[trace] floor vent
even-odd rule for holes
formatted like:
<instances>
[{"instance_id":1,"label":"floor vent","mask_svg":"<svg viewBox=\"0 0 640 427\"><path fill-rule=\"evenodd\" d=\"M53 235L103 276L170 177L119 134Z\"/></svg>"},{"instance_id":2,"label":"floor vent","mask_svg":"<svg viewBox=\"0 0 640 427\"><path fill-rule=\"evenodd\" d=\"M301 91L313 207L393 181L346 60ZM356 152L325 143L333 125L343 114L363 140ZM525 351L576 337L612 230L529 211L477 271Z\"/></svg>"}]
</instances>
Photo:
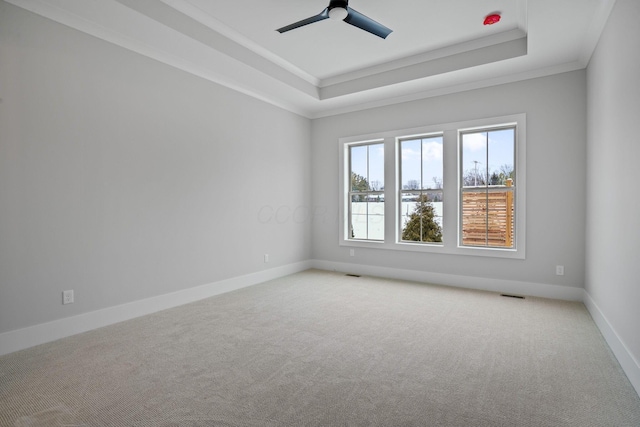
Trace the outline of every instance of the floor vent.
<instances>
[{"instance_id":1,"label":"floor vent","mask_svg":"<svg viewBox=\"0 0 640 427\"><path fill-rule=\"evenodd\" d=\"M360 275L354 274L345 274L346 276L353 277L360 277Z\"/></svg>"},{"instance_id":2,"label":"floor vent","mask_svg":"<svg viewBox=\"0 0 640 427\"><path fill-rule=\"evenodd\" d=\"M502 297L514 298L519 299L525 299L525 297L523 296L514 295L506 294L501 294Z\"/></svg>"}]
</instances>

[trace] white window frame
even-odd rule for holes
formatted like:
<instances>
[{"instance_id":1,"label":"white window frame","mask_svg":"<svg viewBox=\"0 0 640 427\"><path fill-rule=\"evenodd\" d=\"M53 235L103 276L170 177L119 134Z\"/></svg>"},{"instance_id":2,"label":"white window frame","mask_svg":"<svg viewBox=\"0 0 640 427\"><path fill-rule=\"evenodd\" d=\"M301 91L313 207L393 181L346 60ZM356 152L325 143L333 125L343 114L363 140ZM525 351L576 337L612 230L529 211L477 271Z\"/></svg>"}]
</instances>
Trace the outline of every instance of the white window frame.
<instances>
[{"instance_id":1,"label":"white window frame","mask_svg":"<svg viewBox=\"0 0 640 427\"><path fill-rule=\"evenodd\" d=\"M346 216L347 220L347 233L352 233L353 227L352 220L353 222L353 217L351 197L355 195L376 196L384 195L384 191L377 191L371 190L360 192L354 192L349 183L347 193L347 212ZM354 147L369 147L373 145L378 145L385 142L381 140L368 141L345 145L346 150L350 153L350 149ZM347 155L347 166L348 182L351 183L351 156ZM367 238L356 238L347 236L350 240L372 242L379 242L382 240ZM367 212L367 236L371 235L368 230L369 220L369 212ZM369 179L370 177L368 173L365 178ZM368 180L369 186L372 183ZM367 171L369 166L367 164Z\"/></svg>"},{"instance_id":2,"label":"white window frame","mask_svg":"<svg viewBox=\"0 0 640 427\"><path fill-rule=\"evenodd\" d=\"M512 192L512 197L515 197L518 181L518 174L516 166L516 162L517 156L515 152L517 145L517 124L509 124L505 125L493 126L458 130L458 158L460 175L458 180L459 190L459 205L460 207L458 212L459 228L458 238L460 247L493 248L512 250L517 246L517 241L518 233L514 233L513 240L513 247L508 247L504 248L496 246L483 245L479 245L463 244L463 235L462 231L463 225L463 212L461 207L463 202L464 194L479 193L477 194L500 193L507 191ZM463 139L464 135L479 133L489 133L495 131L506 130L509 129L514 129L514 156L513 161L515 176L515 187L493 186L485 184L485 186L468 187L462 182L464 178L463 161ZM486 227L486 234L485 239L488 239L488 233L489 229L487 222ZM488 160L489 152L489 147L487 146L486 156ZM484 179L488 179L488 174Z\"/></svg>"},{"instance_id":3,"label":"white window frame","mask_svg":"<svg viewBox=\"0 0 640 427\"><path fill-rule=\"evenodd\" d=\"M443 242L428 242L410 241L402 240L402 232L403 230L401 216L402 218L402 203L403 193L412 191L414 190L403 190L401 187L402 165L402 142L418 139L424 139L436 137L442 137L444 146L444 136L442 132L436 132L434 133L427 133L416 135L412 135L396 137L397 175L398 178L396 184L398 185L396 198L398 198L397 204L398 210L398 216L395 221L397 230L397 236L398 243L407 244L443 246ZM416 190L413 192L428 193L441 193L444 200L444 187L444 181L441 189L424 189ZM443 170L444 168L444 158L443 160ZM425 181L422 178L422 183Z\"/></svg>"},{"instance_id":4,"label":"white window frame","mask_svg":"<svg viewBox=\"0 0 640 427\"><path fill-rule=\"evenodd\" d=\"M511 115L426 126L418 128L388 131L372 134L340 138L338 142L339 152L339 246L370 248L431 253L521 259L525 259L526 235L526 114L515 114ZM460 183L461 176L459 131L465 130L492 128L509 125L516 125L515 169L517 176L517 183L515 201L515 248L473 247L460 245L461 222L460 215L461 210ZM443 243L401 242L400 218L399 175L400 171L399 140L429 134L443 133L444 165L443 188ZM348 147L351 145L384 141L385 171L385 241L353 240L348 238L348 183L350 183L348 159Z\"/></svg>"}]
</instances>

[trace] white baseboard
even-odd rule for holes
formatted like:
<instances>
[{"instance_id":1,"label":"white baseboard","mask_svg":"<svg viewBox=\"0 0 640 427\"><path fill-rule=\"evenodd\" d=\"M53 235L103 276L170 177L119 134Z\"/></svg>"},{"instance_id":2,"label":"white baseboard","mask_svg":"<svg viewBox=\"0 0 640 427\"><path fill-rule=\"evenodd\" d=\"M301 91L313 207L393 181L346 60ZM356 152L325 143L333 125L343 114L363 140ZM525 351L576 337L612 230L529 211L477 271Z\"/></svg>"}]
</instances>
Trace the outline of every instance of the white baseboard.
<instances>
[{"instance_id":1,"label":"white baseboard","mask_svg":"<svg viewBox=\"0 0 640 427\"><path fill-rule=\"evenodd\" d=\"M579 288L526 282L435 273L358 264L344 263L319 260L311 260L311 267L326 270L404 280L504 293L583 302L608 344L637 393L640 395L640 364L626 346L609 322L606 317L590 296L583 288Z\"/></svg>"},{"instance_id":2,"label":"white baseboard","mask_svg":"<svg viewBox=\"0 0 640 427\"><path fill-rule=\"evenodd\" d=\"M637 393L640 395L640 364L629 350L617 333L604 314L586 290L584 290L583 301L586 307L621 366Z\"/></svg>"},{"instance_id":3,"label":"white baseboard","mask_svg":"<svg viewBox=\"0 0 640 427\"><path fill-rule=\"evenodd\" d=\"M525 282L435 273L375 266L317 260L309 260L220 281L175 292L103 309L0 334L0 356L34 346L138 317L253 285L312 268L334 271L429 283L520 295L534 296L557 299L583 301L636 390L640 395L640 366L620 339L603 314L587 293L581 288L567 287Z\"/></svg>"},{"instance_id":4,"label":"white baseboard","mask_svg":"<svg viewBox=\"0 0 640 427\"><path fill-rule=\"evenodd\" d=\"M495 279L419 271L367 265L336 262L320 260L311 260L311 267L325 270L395 279L406 280L480 290L512 294L575 301L582 301L584 289L580 288L509 280Z\"/></svg>"},{"instance_id":5,"label":"white baseboard","mask_svg":"<svg viewBox=\"0 0 640 427\"><path fill-rule=\"evenodd\" d=\"M98 310L33 326L7 332L0 334L0 356L41 344L145 315L193 302L206 298L246 287L309 269L313 267L308 260L297 263L291 264L195 287L175 292Z\"/></svg>"}]
</instances>

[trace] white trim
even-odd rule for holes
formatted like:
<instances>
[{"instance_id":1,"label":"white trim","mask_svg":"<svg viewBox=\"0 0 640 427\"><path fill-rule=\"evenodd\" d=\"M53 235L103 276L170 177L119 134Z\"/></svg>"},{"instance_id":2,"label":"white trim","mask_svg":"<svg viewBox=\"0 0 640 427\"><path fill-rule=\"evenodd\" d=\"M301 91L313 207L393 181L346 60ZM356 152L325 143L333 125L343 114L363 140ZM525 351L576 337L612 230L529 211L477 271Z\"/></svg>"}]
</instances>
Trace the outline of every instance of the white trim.
<instances>
[{"instance_id":1,"label":"white trim","mask_svg":"<svg viewBox=\"0 0 640 427\"><path fill-rule=\"evenodd\" d=\"M318 86L321 88L329 87L346 83L352 83L360 79L391 72L397 71L401 68L405 68L415 66L421 66L426 67L430 62L446 58L447 62L452 62L454 56L480 51L482 49L523 39L525 40L525 50L524 54L526 54L526 44L527 34L521 28L513 28L513 29L472 40L443 47L378 64L339 74L321 79Z\"/></svg>"},{"instance_id":2,"label":"white trim","mask_svg":"<svg viewBox=\"0 0 640 427\"><path fill-rule=\"evenodd\" d=\"M602 334L621 366L635 390L640 396L640 363L629 350L599 307L586 290L583 290L583 301L587 309L591 315L596 325Z\"/></svg>"},{"instance_id":3,"label":"white trim","mask_svg":"<svg viewBox=\"0 0 640 427\"><path fill-rule=\"evenodd\" d=\"M471 289L573 301L583 301L588 310L636 391L640 394L640 364L626 346L590 295L582 288L500 279L483 278L376 266L319 260L315 259L300 262L224 280L175 292L82 314L0 334L0 356L34 346L131 319L257 284L312 268L427 283Z\"/></svg>"},{"instance_id":4,"label":"white trim","mask_svg":"<svg viewBox=\"0 0 640 427\"><path fill-rule=\"evenodd\" d=\"M220 34L244 47L302 79L316 87L320 85L320 80L291 63L251 40L212 16L200 8L186 0L160 0L165 4L213 30Z\"/></svg>"},{"instance_id":5,"label":"white trim","mask_svg":"<svg viewBox=\"0 0 640 427\"><path fill-rule=\"evenodd\" d=\"M456 253L467 255L503 257L505 258L526 259L526 139L527 135L526 128L526 113L504 117L505 123L488 124L496 120L492 119L483 120L487 123L480 125L481 121L476 121L472 126L457 129L457 159L458 163L457 186L458 195L457 200L457 239L458 243ZM462 246L462 185L461 181L463 173L462 168L462 134L474 131L488 131L506 126L514 126L515 134L515 151L514 168L516 175L516 183L514 192L515 198L515 248L483 247Z\"/></svg>"},{"instance_id":6,"label":"white trim","mask_svg":"<svg viewBox=\"0 0 640 427\"><path fill-rule=\"evenodd\" d=\"M348 103L332 102L337 99L324 100L307 118L316 119L356 112L442 96L525 81L584 69L584 65L576 60L572 62L560 64L536 69L523 71L505 75L482 78L477 75L475 79L463 78L457 79L446 86L442 85L431 85L428 78L387 87L368 92L371 96L354 95Z\"/></svg>"},{"instance_id":7,"label":"white trim","mask_svg":"<svg viewBox=\"0 0 640 427\"><path fill-rule=\"evenodd\" d=\"M257 272L170 293L107 308L7 332L0 334L0 356L17 351L109 325L193 302L217 295L243 288L309 269L312 265L308 260Z\"/></svg>"},{"instance_id":8,"label":"white trim","mask_svg":"<svg viewBox=\"0 0 640 427\"><path fill-rule=\"evenodd\" d=\"M585 68L616 0L602 0L602 5L596 10L579 59L571 62L559 63L534 69L523 68L518 60L503 72L496 72L493 66L486 68L482 66L458 70L445 80L427 77L407 80L395 76L396 85L379 85L364 92L350 87L351 95L321 101L319 97L321 88L346 78L348 82L361 84L357 72L321 79L314 77L268 52L185 0L161 0L167 5L208 27L228 41L226 54L157 22L142 13L132 11L126 5L114 0L73 1L59 0L5 0L11 4L121 47L148 57L303 117L315 119L429 98L553 75ZM496 36L491 41L511 40L519 33L527 33L528 24L526 0L519 0L518 13L518 27ZM427 52L399 60L400 64L416 62L425 66L430 63L433 55L451 54L461 47L455 46L434 52ZM401 73L406 67L397 68L398 62L393 62L365 69L364 73L378 72L378 67L393 67ZM145 38L134 30L142 27L144 22L146 29L154 31ZM484 45L487 40L473 40L466 48ZM255 65L267 60L273 67L262 68Z\"/></svg>"},{"instance_id":9,"label":"white trim","mask_svg":"<svg viewBox=\"0 0 640 427\"><path fill-rule=\"evenodd\" d=\"M526 232L526 112L505 116L474 119L438 124L432 124L417 128L382 131L377 133L343 137L338 139L338 155L339 163L338 192L339 196L338 205L339 223L338 246L364 247L404 251L512 259L525 259ZM515 230L516 248L478 247L464 246L458 245L460 229L460 158L459 132L473 129L491 129L508 125L515 125L516 133L516 143L515 168L517 176L516 193ZM398 202L398 182L400 170L400 156L398 145L400 140L411 136L441 134L443 138L444 161L443 166L444 179L443 238L442 244L415 244L399 241L398 224L400 220ZM352 145L385 141L385 228L384 241L350 239L348 235L349 207L348 189L350 168L348 150ZM448 184L454 182L458 185Z\"/></svg>"},{"instance_id":10,"label":"white trim","mask_svg":"<svg viewBox=\"0 0 640 427\"><path fill-rule=\"evenodd\" d=\"M485 278L419 271L367 265L318 260L309 260L224 280L175 292L82 314L0 334L0 356L34 346L131 319L200 300L313 268L394 279L405 280L471 289L573 301L583 301L586 307L636 391L640 394L640 364L626 346L592 298L584 289L580 288L510 280Z\"/></svg>"},{"instance_id":11,"label":"white trim","mask_svg":"<svg viewBox=\"0 0 640 427\"><path fill-rule=\"evenodd\" d=\"M292 79L285 81L250 66L221 52L191 38L173 29L160 24L141 14L129 15L129 8L116 1L95 1L66 2L62 0L6 0L11 4L56 22L170 66L288 111L308 118L310 114L309 108L318 101L318 88L312 84L294 85ZM146 25L144 34L131 30Z\"/></svg>"},{"instance_id":12,"label":"white trim","mask_svg":"<svg viewBox=\"0 0 640 427\"><path fill-rule=\"evenodd\" d=\"M607 22L617 0L600 0L597 5L597 9L594 13L587 32L583 40L583 42L579 56L579 61L587 67L596 48Z\"/></svg>"},{"instance_id":13,"label":"white trim","mask_svg":"<svg viewBox=\"0 0 640 427\"><path fill-rule=\"evenodd\" d=\"M312 268L393 279L404 280L478 290L526 296L530 296L571 301L582 301L583 293L583 288L500 279L475 277L413 270L401 269L362 264L355 264L321 260L311 260L310 264Z\"/></svg>"}]
</instances>

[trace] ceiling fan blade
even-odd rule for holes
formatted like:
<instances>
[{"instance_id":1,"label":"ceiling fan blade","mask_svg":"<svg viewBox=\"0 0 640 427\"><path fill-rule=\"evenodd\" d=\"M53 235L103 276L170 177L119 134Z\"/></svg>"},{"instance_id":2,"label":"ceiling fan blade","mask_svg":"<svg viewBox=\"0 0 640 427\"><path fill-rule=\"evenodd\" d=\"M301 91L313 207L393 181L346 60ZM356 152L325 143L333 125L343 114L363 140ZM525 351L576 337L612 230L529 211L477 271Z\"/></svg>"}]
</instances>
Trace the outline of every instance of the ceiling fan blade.
<instances>
[{"instance_id":1,"label":"ceiling fan blade","mask_svg":"<svg viewBox=\"0 0 640 427\"><path fill-rule=\"evenodd\" d=\"M347 7L348 14L344 21L350 24L380 37L384 39L393 31L372 19L364 15L349 7Z\"/></svg>"},{"instance_id":2,"label":"ceiling fan blade","mask_svg":"<svg viewBox=\"0 0 640 427\"><path fill-rule=\"evenodd\" d=\"M277 30L278 32L283 33L297 28L329 18L329 9L327 8L319 14L297 22L278 29Z\"/></svg>"}]
</instances>

